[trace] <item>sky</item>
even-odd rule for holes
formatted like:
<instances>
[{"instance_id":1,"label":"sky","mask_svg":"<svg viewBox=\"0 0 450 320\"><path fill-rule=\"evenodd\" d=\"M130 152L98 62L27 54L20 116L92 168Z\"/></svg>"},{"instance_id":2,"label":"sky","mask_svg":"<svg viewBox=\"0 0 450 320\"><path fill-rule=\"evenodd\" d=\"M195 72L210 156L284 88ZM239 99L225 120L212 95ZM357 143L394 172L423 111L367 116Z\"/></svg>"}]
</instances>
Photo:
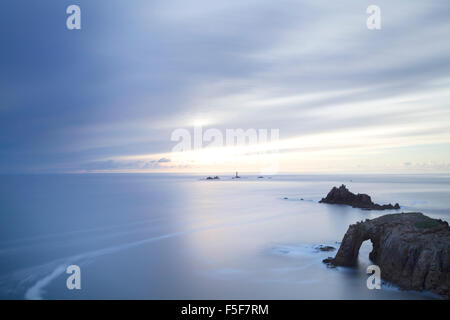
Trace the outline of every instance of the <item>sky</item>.
<instances>
[{"instance_id":1,"label":"sky","mask_svg":"<svg viewBox=\"0 0 450 320\"><path fill-rule=\"evenodd\" d=\"M292 172L429 173L450 171L450 6L449 0L415 1L229 0L225 1L207 0L131 0L43 0L37 1L1 0L0 8L0 173L179 172ZM209 144L212 135L226 137L227 130L257 131L258 143L241 145ZM68 30L66 7L75 4L81 7L81 30ZM366 25L368 5L377 5L381 10L381 30L369 30ZM186 146L186 131L192 148L200 135L201 148L180 152L180 141ZM264 139L262 132L276 130L278 139Z\"/></svg>"}]
</instances>

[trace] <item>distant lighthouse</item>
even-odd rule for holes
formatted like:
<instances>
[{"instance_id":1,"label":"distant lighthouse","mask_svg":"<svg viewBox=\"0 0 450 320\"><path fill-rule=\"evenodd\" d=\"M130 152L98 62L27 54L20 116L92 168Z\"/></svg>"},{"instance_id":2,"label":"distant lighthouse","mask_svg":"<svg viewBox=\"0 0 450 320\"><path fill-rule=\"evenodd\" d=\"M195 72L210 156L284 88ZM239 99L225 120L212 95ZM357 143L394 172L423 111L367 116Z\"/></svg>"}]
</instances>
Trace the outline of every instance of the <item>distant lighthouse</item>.
<instances>
[{"instance_id":1,"label":"distant lighthouse","mask_svg":"<svg viewBox=\"0 0 450 320\"><path fill-rule=\"evenodd\" d=\"M236 178L240 178L240 176L239 176L237 171L236 170L235 177Z\"/></svg>"}]
</instances>

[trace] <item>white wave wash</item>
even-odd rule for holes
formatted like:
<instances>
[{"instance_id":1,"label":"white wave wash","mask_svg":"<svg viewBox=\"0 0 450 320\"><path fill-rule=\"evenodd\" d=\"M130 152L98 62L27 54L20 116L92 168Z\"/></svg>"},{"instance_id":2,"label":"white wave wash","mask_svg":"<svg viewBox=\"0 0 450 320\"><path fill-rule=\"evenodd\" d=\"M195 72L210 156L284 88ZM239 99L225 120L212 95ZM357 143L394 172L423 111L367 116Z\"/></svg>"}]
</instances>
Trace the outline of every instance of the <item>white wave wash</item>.
<instances>
[{"instance_id":1,"label":"white wave wash","mask_svg":"<svg viewBox=\"0 0 450 320\"><path fill-rule=\"evenodd\" d=\"M64 273L67 267L66 265L60 265L50 274L36 282L36 284L27 290L25 294L25 299L32 300L41 300L42 298L43 293L43 289L55 279L59 276Z\"/></svg>"}]
</instances>

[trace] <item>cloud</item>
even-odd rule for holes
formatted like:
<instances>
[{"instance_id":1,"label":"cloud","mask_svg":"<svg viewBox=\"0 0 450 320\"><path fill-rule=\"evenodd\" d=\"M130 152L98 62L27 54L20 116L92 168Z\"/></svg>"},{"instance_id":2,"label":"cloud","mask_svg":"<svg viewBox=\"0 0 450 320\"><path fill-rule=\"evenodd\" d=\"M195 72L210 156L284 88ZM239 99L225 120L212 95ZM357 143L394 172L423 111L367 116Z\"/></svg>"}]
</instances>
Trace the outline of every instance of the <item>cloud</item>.
<instances>
[{"instance_id":1,"label":"cloud","mask_svg":"<svg viewBox=\"0 0 450 320\"><path fill-rule=\"evenodd\" d=\"M409 144L450 144L450 112L447 105L450 82L450 43L444 40L450 38L450 8L446 0L422 2L380 0L382 30L372 32L366 28L366 7L372 3L365 1L328 2L287 0L277 2L265 0L191 1L135 0L131 5L119 0L79 1L84 21L81 32L67 31L61 18L71 1L42 0L24 7L13 0L3 0L0 9L2 49L0 53L0 84L3 88L0 109L0 172L76 171L87 167L119 170L151 168L169 164L156 155L169 152L174 144L170 139L171 132L178 128L188 128L194 118L212 119L212 125L221 130L229 128L279 128L281 139L300 139L322 134L332 137L335 132L354 132L372 130L373 134L367 141L384 141L377 151L389 148L412 163L427 161L442 163L450 156L449 151L430 154L403 154L398 141L410 135ZM122 157L145 154L157 159L145 162L125 162L117 160ZM309 146L316 150L330 145L330 141ZM349 148L347 156L351 159L360 149ZM379 161L390 161L387 156Z\"/></svg>"}]
</instances>

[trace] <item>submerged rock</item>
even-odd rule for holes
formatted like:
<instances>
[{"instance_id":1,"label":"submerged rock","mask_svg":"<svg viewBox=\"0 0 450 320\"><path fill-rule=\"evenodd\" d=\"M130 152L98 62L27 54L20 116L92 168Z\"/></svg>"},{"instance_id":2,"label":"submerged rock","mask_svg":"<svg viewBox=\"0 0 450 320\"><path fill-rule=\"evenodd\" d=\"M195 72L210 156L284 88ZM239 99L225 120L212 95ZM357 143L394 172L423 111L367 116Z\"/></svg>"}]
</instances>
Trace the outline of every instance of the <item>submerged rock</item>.
<instances>
[{"instance_id":1,"label":"submerged rock","mask_svg":"<svg viewBox=\"0 0 450 320\"><path fill-rule=\"evenodd\" d=\"M336 268L336 266L332 263L333 259L332 257L329 257L325 259L324 258L323 263L325 263L326 264L328 268Z\"/></svg>"},{"instance_id":2,"label":"submerged rock","mask_svg":"<svg viewBox=\"0 0 450 320\"><path fill-rule=\"evenodd\" d=\"M394 205L390 204L385 205L381 205L373 203L370 196L366 194L355 194L351 192L347 189L345 185L341 185L339 188L333 187L326 197L321 199L318 203L339 204L349 205L355 208L359 208L369 210L381 210L396 209L400 209L398 202Z\"/></svg>"},{"instance_id":3,"label":"submerged rock","mask_svg":"<svg viewBox=\"0 0 450 320\"><path fill-rule=\"evenodd\" d=\"M336 249L337 248L330 246L320 245L314 248L317 250L323 251L326 252L331 251L335 251Z\"/></svg>"},{"instance_id":4,"label":"submerged rock","mask_svg":"<svg viewBox=\"0 0 450 320\"><path fill-rule=\"evenodd\" d=\"M330 264L333 262L333 257L329 257L325 259L324 258L323 263Z\"/></svg>"},{"instance_id":5,"label":"submerged rock","mask_svg":"<svg viewBox=\"0 0 450 320\"><path fill-rule=\"evenodd\" d=\"M356 266L358 259L358 255L361 244L366 240L371 240L373 249L369 257L381 270L381 277L385 280L397 285L401 288L406 290L431 291L450 300L450 229L448 223L440 220L430 218L420 213L402 213L385 215L371 220L350 225L343 239L340 247L335 257L322 260L327 264L337 266Z\"/></svg>"}]
</instances>

